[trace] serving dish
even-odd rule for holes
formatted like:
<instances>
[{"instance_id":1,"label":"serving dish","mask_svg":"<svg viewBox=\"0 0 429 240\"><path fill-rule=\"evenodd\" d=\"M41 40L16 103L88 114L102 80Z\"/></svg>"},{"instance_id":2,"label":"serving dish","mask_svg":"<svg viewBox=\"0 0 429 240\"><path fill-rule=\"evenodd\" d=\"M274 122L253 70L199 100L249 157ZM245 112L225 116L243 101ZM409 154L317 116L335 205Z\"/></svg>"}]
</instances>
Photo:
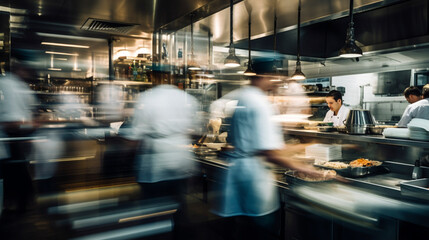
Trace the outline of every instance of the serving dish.
<instances>
[{"instance_id":1,"label":"serving dish","mask_svg":"<svg viewBox=\"0 0 429 240\"><path fill-rule=\"evenodd\" d=\"M314 164L315 167L323 168L324 169L335 170L338 174L339 175L345 177L362 177L374 174L375 174L387 173L391 171L386 167L381 165L376 166L360 167L351 167L350 165L346 168L337 168L326 166L322 164ZM335 163L335 162L349 164L353 161L347 160L341 160L337 161L329 161Z\"/></svg>"}]
</instances>

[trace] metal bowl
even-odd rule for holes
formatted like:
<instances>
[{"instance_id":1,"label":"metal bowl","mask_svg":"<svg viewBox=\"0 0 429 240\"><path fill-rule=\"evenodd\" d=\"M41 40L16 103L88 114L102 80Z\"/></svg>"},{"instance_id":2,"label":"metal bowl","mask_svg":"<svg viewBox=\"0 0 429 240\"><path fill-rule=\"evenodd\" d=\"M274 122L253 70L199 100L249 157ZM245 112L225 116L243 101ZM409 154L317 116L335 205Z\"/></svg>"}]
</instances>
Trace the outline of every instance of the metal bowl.
<instances>
[{"instance_id":1,"label":"metal bowl","mask_svg":"<svg viewBox=\"0 0 429 240\"><path fill-rule=\"evenodd\" d=\"M369 127L369 130L370 134L378 135L382 135L383 132L385 128L381 127L373 126L375 127Z\"/></svg>"}]
</instances>

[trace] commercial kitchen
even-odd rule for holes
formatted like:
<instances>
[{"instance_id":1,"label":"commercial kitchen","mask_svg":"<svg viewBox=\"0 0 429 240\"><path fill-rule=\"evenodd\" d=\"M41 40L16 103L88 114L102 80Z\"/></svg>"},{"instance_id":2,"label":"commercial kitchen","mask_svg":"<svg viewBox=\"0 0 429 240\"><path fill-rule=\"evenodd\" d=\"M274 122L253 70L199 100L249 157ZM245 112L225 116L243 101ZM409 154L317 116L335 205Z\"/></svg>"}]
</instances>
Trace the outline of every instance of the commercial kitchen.
<instances>
[{"instance_id":1,"label":"commercial kitchen","mask_svg":"<svg viewBox=\"0 0 429 240\"><path fill-rule=\"evenodd\" d=\"M0 208L0 239L177 239L175 228L181 226L181 239L241 239L244 235L232 233L231 219L214 213L223 180L235 164L228 155L233 147L229 138L236 101L233 94L251 84L257 78L268 80L273 87L263 94L277 110L270 120L279 126L277 133L283 137L287 158L325 174L317 177L274 164L264 163L271 175L270 186L276 186L279 206L275 220L278 228L273 239L303 240L312 239L429 239L429 119L414 118L405 128L396 126L409 104L403 91L411 85L422 91L429 82L429 1L423 0L201 0L197 1L147 0L56 0L0 0ZM141 95L151 96L158 87L167 84L198 100L192 137L184 147L191 155L192 167L184 169L190 175L185 179L181 203L171 199L142 199L142 189L136 177L136 157L143 142L129 140ZM327 95L334 90L342 94L341 104L351 110L339 127L323 120L328 110ZM186 217L181 220L176 216L185 205ZM173 103L172 96L165 96L162 102Z\"/></svg>"}]
</instances>

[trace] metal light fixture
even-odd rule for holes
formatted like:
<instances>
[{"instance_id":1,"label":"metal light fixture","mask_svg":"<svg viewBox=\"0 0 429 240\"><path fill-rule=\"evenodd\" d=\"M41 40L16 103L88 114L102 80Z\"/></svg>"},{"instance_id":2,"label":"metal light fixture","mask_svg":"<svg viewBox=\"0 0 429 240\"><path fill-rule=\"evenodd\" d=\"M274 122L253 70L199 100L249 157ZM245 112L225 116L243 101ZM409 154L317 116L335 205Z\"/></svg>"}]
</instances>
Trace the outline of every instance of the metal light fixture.
<instances>
[{"instance_id":1,"label":"metal light fixture","mask_svg":"<svg viewBox=\"0 0 429 240\"><path fill-rule=\"evenodd\" d=\"M300 54L300 24L301 6L301 0L299 0L298 9L298 18L297 37L297 57L296 68L295 72L292 76L291 79L294 80L303 80L307 78L305 76L301 69Z\"/></svg>"},{"instance_id":2,"label":"metal light fixture","mask_svg":"<svg viewBox=\"0 0 429 240\"><path fill-rule=\"evenodd\" d=\"M353 0L350 0L350 7L349 11L350 21L347 31L347 35L344 47L339 50L340 57L347 58L354 58L361 57L363 54L362 49L357 46L355 42L354 36L354 32L353 11Z\"/></svg>"},{"instance_id":3,"label":"metal light fixture","mask_svg":"<svg viewBox=\"0 0 429 240\"><path fill-rule=\"evenodd\" d=\"M233 43L233 0L230 0L230 39L229 54L226 58L224 62L224 65L227 67L236 67L240 66L240 62L239 58L235 55L235 49Z\"/></svg>"},{"instance_id":4,"label":"metal light fixture","mask_svg":"<svg viewBox=\"0 0 429 240\"><path fill-rule=\"evenodd\" d=\"M248 60L248 66L245 72L244 73L245 76L255 76L256 74L252 67L251 52L251 11L249 11L248 31Z\"/></svg>"},{"instance_id":5,"label":"metal light fixture","mask_svg":"<svg viewBox=\"0 0 429 240\"><path fill-rule=\"evenodd\" d=\"M195 71L201 70L201 69L198 65L195 60L194 50L193 37L193 12L191 15L191 52L190 61L188 63L188 70Z\"/></svg>"}]
</instances>

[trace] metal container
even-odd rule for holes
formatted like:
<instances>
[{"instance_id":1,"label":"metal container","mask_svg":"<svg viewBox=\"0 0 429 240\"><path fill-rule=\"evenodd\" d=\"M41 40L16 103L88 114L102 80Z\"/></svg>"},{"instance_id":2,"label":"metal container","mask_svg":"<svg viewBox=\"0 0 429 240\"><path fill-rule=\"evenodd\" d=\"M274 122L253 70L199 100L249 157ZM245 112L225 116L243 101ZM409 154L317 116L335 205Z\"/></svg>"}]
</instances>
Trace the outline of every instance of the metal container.
<instances>
[{"instance_id":1,"label":"metal container","mask_svg":"<svg viewBox=\"0 0 429 240\"><path fill-rule=\"evenodd\" d=\"M352 134L365 134L369 133L369 127L371 127L375 126L375 120L369 110L356 109L354 110L350 110L350 112L347 119L346 120L345 124L347 131L347 133Z\"/></svg>"},{"instance_id":2,"label":"metal container","mask_svg":"<svg viewBox=\"0 0 429 240\"><path fill-rule=\"evenodd\" d=\"M383 132L385 128L382 127L372 126L370 128L369 126L369 130L370 134L378 135L382 135Z\"/></svg>"},{"instance_id":3,"label":"metal container","mask_svg":"<svg viewBox=\"0 0 429 240\"><path fill-rule=\"evenodd\" d=\"M425 201L429 200L429 178L424 178L420 179L407 181L400 182L401 194L404 196L420 199Z\"/></svg>"}]
</instances>

